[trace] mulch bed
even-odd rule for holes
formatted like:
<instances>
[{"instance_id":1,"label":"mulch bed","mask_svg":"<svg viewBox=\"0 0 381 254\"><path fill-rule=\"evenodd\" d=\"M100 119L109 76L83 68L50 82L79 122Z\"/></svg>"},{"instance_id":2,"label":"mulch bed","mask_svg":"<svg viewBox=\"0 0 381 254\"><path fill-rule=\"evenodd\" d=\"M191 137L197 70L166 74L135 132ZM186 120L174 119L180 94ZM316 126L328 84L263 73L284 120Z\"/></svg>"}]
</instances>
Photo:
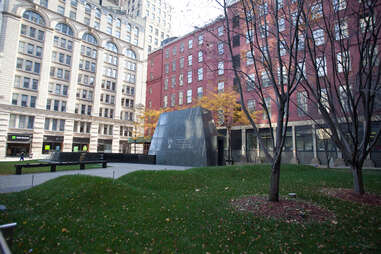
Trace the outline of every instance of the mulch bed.
<instances>
[{"instance_id":1,"label":"mulch bed","mask_svg":"<svg viewBox=\"0 0 381 254\"><path fill-rule=\"evenodd\" d=\"M360 195L356 193L351 189L337 188L322 188L321 192L329 196L347 201L373 206L381 206L381 196L376 194L366 193L362 195Z\"/></svg>"},{"instance_id":2,"label":"mulch bed","mask_svg":"<svg viewBox=\"0 0 381 254\"><path fill-rule=\"evenodd\" d=\"M254 213L256 215L276 219L290 223L309 223L316 222L321 223L326 222L330 222L337 225L337 222L334 214L326 209L320 207L311 203L305 201L293 199L282 199L278 202L271 202L267 200L265 196L251 196L232 200L232 204L237 210L242 211Z\"/></svg>"}]
</instances>

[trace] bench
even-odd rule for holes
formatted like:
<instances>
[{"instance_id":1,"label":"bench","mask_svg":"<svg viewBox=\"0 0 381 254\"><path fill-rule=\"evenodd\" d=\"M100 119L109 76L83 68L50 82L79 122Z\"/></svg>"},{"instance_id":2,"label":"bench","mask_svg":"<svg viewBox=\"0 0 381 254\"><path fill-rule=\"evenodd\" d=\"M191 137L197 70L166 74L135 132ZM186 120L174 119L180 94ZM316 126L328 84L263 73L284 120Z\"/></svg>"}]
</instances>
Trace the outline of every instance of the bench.
<instances>
[{"instance_id":1,"label":"bench","mask_svg":"<svg viewBox=\"0 0 381 254\"><path fill-rule=\"evenodd\" d=\"M102 168L107 168L107 161L103 160L100 160L96 161L87 161L67 162L60 162L40 163L35 163L17 164L15 165L16 171L16 175L21 175L22 173L22 168L44 167L50 167L50 171L52 172L56 172L56 167L59 166L78 165L80 165L80 170L84 170L86 164L102 164Z\"/></svg>"}]
</instances>

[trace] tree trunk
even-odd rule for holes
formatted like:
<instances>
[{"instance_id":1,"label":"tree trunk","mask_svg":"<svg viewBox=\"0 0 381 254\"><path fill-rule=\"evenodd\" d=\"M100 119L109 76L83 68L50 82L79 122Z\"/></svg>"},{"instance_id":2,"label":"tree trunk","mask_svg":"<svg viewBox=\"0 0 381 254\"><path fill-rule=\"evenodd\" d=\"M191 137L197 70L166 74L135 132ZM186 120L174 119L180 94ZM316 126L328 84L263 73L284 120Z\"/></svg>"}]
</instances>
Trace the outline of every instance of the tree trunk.
<instances>
[{"instance_id":1,"label":"tree trunk","mask_svg":"<svg viewBox=\"0 0 381 254\"><path fill-rule=\"evenodd\" d=\"M280 167L281 163L280 158L274 158L274 160L272 166L271 174L270 185L269 201L278 202L279 200L279 187L280 171Z\"/></svg>"},{"instance_id":2,"label":"tree trunk","mask_svg":"<svg viewBox=\"0 0 381 254\"><path fill-rule=\"evenodd\" d=\"M352 173L353 173L353 177L354 191L358 194L362 195L365 193L364 188L362 170L362 168L356 165L351 165Z\"/></svg>"}]
</instances>

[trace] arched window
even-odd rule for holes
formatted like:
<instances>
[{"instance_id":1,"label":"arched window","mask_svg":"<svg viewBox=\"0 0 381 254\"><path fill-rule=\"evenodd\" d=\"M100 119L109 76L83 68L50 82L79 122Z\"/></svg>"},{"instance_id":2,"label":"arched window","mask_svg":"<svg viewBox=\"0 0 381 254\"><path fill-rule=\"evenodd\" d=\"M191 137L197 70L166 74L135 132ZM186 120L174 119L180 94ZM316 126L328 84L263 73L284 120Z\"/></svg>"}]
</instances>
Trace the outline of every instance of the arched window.
<instances>
[{"instance_id":1,"label":"arched window","mask_svg":"<svg viewBox=\"0 0 381 254\"><path fill-rule=\"evenodd\" d=\"M136 55L135 52L129 49L127 49L126 52L126 56L132 59L136 59Z\"/></svg>"},{"instance_id":2,"label":"arched window","mask_svg":"<svg viewBox=\"0 0 381 254\"><path fill-rule=\"evenodd\" d=\"M74 33L73 32L72 28L66 24L62 23L60 23L56 25L55 30L62 33L72 37Z\"/></svg>"},{"instance_id":3,"label":"arched window","mask_svg":"<svg viewBox=\"0 0 381 254\"><path fill-rule=\"evenodd\" d=\"M91 12L91 5L88 3L86 3L85 8L85 13L90 14Z\"/></svg>"},{"instance_id":4,"label":"arched window","mask_svg":"<svg viewBox=\"0 0 381 254\"><path fill-rule=\"evenodd\" d=\"M97 18L101 18L101 10L98 8L96 8L95 13L95 17Z\"/></svg>"},{"instance_id":5,"label":"arched window","mask_svg":"<svg viewBox=\"0 0 381 254\"><path fill-rule=\"evenodd\" d=\"M127 31L130 32L131 32L131 24L129 23L127 23Z\"/></svg>"},{"instance_id":6,"label":"arched window","mask_svg":"<svg viewBox=\"0 0 381 254\"><path fill-rule=\"evenodd\" d=\"M118 17L116 20L116 27L119 28L121 27L121 21Z\"/></svg>"},{"instance_id":7,"label":"arched window","mask_svg":"<svg viewBox=\"0 0 381 254\"><path fill-rule=\"evenodd\" d=\"M28 10L23 13L23 18L24 18L34 23L45 26L45 22L42 16L36 12L29 10Z\"/></svg>"},{"instance_id":8,"label":"arched window","mask_svg":"<svg viewBox=\"0 0 381 254\"><path fill-rule=\"evenodd\" d=\"M106 47L106 49L116 53L118 53L118 50L115 44L111 42L107 42Z\"/></svg>"},{"instance_id":9,"label":"arched window","mask_svg":"<svg viewBox=\"0 0 381 254\"><path fill-rule=\"evenodd\" d=\"M83 40L89 43L94 45L98 45L97 39L91 34L87 33L85 33L82 38L82 40Z\"/></svg>"},{"instance_id":10,"label":"arched window","mask_svg":"<svg viewBox=\"0 0 381 254\"><path fill-rule=\"evenodd\" d=\"M112 24L113 23L113 19L112 15L109 14L107 17L107 20L108 24Z\"/></svg>"}]
</instances>

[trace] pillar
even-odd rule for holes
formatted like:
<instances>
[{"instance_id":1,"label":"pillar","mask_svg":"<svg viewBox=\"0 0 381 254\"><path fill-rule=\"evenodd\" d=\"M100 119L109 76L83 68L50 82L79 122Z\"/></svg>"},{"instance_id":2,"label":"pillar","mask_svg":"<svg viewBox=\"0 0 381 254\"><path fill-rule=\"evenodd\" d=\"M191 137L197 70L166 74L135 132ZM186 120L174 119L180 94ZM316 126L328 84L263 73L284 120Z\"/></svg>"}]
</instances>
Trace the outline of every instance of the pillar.
<instances>
[{"instance_id":1,"label":"pillar","mask_svg":"<svg viewBox=\"0 0 381 254\"><path fill-rule=\"evenodd\" d=\"M334 162L333 165L334 167L338 167L345 166L345 163L342 156L342 152L338 149L340 148L337 148L337 158ZM339 137L340 139L340 133L341 132L337 131Z\"/></svg>"},{"instance_id":2,"label":"pillar","mask_svg":"<svg viewBox=\"0 0 381 254\"><path fill-rule=\"evenodd\" d=\"M246 130L247 129L243 128L241 130L241 138L242 142L240 143L242 143L241 150L242 160L245 161L246 161L246 151L247 153L246 148L247 144L246 143Z\"/></svg>"},{"instance_id":3,"label":"pillar","mask_svg":"<svg viewBox=\"0 0 381 254\"><path fill-rule=\"evenodd\" d=\"M312 126L312 134L313 150L313 158L311 162L311 164L316 165L320 165L320 162L318 158L317 151L317 145L316 130L316 126L314 123Z\"/></svg>"},{"instance_id":4,"label":"pillar","mask_svg":"<svg viewBox=\"0 0 381 254\"><path fill-rule=\"evenodd\" d=\"M291 160L290 159L290 163L295 164L299 164L299 162L297 156L296 138L296 133L295 126L292 126L292 135L293 151L293 156Z\"/></svg>"}]
</instances>

